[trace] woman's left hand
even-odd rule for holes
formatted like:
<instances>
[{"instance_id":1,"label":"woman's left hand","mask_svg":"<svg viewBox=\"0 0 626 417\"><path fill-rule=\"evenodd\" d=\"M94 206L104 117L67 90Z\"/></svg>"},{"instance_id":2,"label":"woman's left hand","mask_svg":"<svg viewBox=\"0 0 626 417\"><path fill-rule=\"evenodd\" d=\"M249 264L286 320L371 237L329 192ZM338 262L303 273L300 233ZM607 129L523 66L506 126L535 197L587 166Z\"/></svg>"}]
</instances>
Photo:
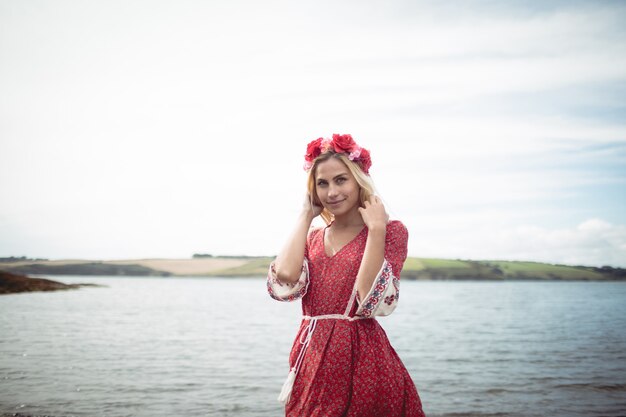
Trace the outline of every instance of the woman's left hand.
<instances>
[{"instance_id":1,"label":"woman's left hand","mask_svg":"<svg viewBox=\"0 0 626 417\"><path fill-rule=\"evenodd\" d=\"M386 211L384 206L380 198L376 196L371 196L369 201L365 201L364 206L358 209L366 226L371 230L376 228L385 229L389 220L389 216Z\"/></svg>"}]
</instances>

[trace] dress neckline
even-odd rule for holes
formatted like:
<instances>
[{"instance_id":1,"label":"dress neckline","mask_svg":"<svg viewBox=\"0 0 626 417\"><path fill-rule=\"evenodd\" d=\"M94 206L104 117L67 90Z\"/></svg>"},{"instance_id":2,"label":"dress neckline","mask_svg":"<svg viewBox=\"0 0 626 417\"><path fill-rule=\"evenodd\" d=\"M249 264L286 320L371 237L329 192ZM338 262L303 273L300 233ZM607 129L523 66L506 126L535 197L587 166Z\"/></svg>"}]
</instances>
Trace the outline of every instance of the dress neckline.
<instances>
[{"instance_id":1,"label":"dress neckline","mask_svg":"<svg viewBox=\"0 0 626 417\"><path fill-rule=\"evenodd\" d=\"M322 247L324 255L327 259L332 259L341 252L348 246L352 244L367 228L366 224L362 228L353 238L336 251L333 255L329 255L326 249L325 240L326 230L333 224L331 223L325 227L322 231Z\"/></svg>"}]
</instances>

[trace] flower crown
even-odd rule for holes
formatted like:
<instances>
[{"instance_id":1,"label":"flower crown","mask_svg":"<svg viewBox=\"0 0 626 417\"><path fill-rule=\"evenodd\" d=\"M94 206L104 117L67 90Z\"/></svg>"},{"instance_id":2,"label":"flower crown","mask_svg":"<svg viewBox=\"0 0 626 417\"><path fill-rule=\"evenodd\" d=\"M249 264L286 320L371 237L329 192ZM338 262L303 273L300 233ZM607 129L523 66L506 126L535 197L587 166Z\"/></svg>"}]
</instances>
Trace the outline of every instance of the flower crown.
<instances>
[{"instance_id":1,"label":"flower crown","mask_svg":"<svg viewBox=\"0 0 626 417\"><path fill-rule=\"evenodd\" d=\"M320 155L330 151L337 153L343 153L347 154L348 159L358 164L365 174L369 174L369 169L372 165L370 154L368 150L357 145L350 134L339 135L341 134L333 134L332 139L321 137L310 142L307 146L307 150L305 156L304 170L309 171L313 165L314 160Z\"/></svg>"}]
</instances>

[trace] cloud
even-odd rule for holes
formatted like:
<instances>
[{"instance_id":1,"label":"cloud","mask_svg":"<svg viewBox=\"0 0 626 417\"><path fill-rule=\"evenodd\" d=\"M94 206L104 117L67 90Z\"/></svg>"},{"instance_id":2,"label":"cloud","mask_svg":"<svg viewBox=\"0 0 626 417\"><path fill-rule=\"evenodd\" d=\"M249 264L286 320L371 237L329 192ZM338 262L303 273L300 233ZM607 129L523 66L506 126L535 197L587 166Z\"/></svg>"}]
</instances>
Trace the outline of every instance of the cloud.
<instances>
[{"instance_id":1,"label":"cloud","mask_svg":"<svg viewBox=\"0 0 626 417\"><path fill-rule=\"evenodd\" d=\"M467 227L472 224L472 216L466 216L463 221L440 233L441 239L416 245L415 256L437 256L436 249L450 251L457 251L455 258L472 259L490 259L532 261L572 265L602 266L606 265L626 267L626 225L615 225L598 218L590 218L573 227L551 228L527 224L512 227L503 225L507 222L496 213L490 213L495 218L491 225L474 228ZM486 214L481 212L480 217Z\"/></svg>"},{"instance_id":2,"label":"cloud","mask_svg":"<svg viewBox=\"0 0 626 417\"><path fill-rule=\"evenodd\" d=\"M414 230L413 253L452 257L530 256L536 253L503 241L527 239L548 246L549 237L584 219L599 218L624 225L623 197L626 130L622 97L626 70L625 6L607 2L498 2L477 0L452 4L431 1L335 2L324 0L312 4L271 1L261 7L255 2L130 2L112 8L101 2L75 7L48 1L37 3L15 2L1 6L0 22L13 42L0 44L0 87L4 98L0 103L0 189L10 198L0 209L0 253L45 256L147 256L187 254L199 251L228 254L276 253L291 229L304 186L300 160L306 141L321 135L347 131L374 153L373 177L393 211ZM607 248L606 264L614 261L612 242Z\"/></svg>"},{"instance_id":3,"label":"cloud","mask_svg":"<svg viewBox=\"0 0 626 417\"><path fill-rule=\"evenodd\" d=\"M568 264L579 264L600 266L604 264L626 266L626 225L613 225L600 219L587 219L574 228L552 230L538 227L526 226L520 226L505 234L504 238L508 240L513 247L508 250L513 254L515 250L523 257L530 259L543 260Z\"/></svg>"}]
</instances>

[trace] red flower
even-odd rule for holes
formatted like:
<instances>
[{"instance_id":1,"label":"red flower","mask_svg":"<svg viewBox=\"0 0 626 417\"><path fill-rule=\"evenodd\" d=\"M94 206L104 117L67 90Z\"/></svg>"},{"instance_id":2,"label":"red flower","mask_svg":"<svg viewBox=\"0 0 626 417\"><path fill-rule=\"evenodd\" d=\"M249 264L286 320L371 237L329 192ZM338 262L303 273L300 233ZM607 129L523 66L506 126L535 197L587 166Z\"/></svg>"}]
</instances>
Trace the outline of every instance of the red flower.
<instances>
[{"instance_id":1,"label":"red flower","mask_svg":"<svg viewBox=\"0 0 626 417\"><path fill-rule=\"evenodd\" d=\"M351 153L357 146L350 134L341 135L339 134L333 134L333 147L336 153Z\"/></svg>"},{"instance_id":2,"label":"red flower","mask_svg":"<svg viewBox=\"0 0 626 417\"><path fill-rule=\"evenodd\" d=\"M370 153L367 149L363 148L362 148L359 156L358 161L361 165L362 170L367 174L372 164Z\"/></svg>"},{"instance_id":3,"label":"red flower","mask_svg":"<svg viewBox=\"0 0 626 417\"><path fill-rule=\"evenodd\" d=\"M307 146L303 168L307 171L312 168L314 160L323 153L332 152L346 154L350 160L358 164L364 172L369 175L369 169L372 163L369 151L358 146L350 134L333 134L332 139L321 137L310 142Z\"/></svg>"},{"instance_id":4,"label":"red flower","mask_svg":"<svg viewBox=\"0 0 626 417\"><path fill-rule=\"evenodd\" d=\"M310 142L307 146L307 150L305 156L305 161L310 162L311 162L321 154L321 145L323 138L321 137L319 138L314 140Z\"/></svg>"}]
</instances>

